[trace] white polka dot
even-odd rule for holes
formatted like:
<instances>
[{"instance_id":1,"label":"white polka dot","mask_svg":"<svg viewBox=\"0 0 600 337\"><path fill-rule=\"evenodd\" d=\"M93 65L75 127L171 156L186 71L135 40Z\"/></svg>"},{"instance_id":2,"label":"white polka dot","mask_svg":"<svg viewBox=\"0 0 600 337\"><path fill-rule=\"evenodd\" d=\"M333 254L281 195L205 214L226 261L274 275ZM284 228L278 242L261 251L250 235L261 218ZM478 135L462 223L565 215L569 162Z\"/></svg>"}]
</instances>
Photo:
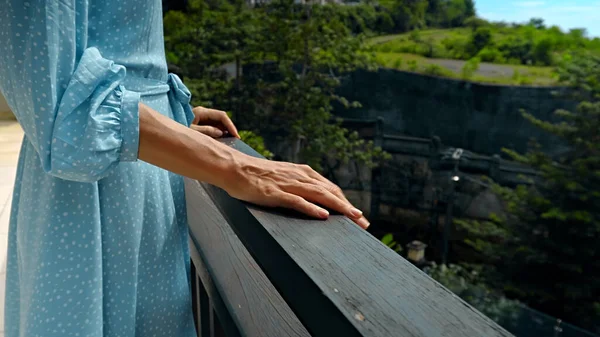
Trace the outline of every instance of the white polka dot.
<instances>
[{"instance_id":1,"label":"white polka dot","mask_svg":"<svg viewBox=\"0 0 600 337\"><path fill-rule=\"evenodd\" d=\"M189 97L180 102L167 90L173 90L175 77L168 77L160 25L147 26L147 22L160 20L162 5L159 0L69 0L73 7L34 6L22 0L8 0L0 12L0 45L5 46L0 62L0 85L26 133L26 141L16 182L9 240L6 289L5 336L97 336L100 330L104 336L195 336L191 311L187 269L186 241L181 240L187 232L182 178L151 165L136 160L138 136L137 97L131 90L142 93L142 102L186 126L190 121ZM164 93L155 95L143 95L152 88L144 76L163 82ZM36 240L36 245L17 246L17 236ZM124 64L133 60L138 67L125 71ZM110 82L116 88L110 93L104 89Z\"/></svg>"}]
</instances>

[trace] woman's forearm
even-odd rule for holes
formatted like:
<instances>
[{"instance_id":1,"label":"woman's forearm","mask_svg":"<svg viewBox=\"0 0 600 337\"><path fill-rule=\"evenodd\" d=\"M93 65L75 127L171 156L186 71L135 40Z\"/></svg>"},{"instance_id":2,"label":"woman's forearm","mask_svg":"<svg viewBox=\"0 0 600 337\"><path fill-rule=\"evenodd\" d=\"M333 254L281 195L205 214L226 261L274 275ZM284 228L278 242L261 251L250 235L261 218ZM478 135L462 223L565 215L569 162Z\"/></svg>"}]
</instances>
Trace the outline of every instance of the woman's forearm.
<instances>
[{"instance_id":1,"label":"woman's forearm","mask_svg":"<svg viewBox=\"0 0 600 337\"><path fill-rule=\"evenodd\" d=\"M140 134L139 151L139 159L178 174L195 179L207 182L217 186L224 187L224 182L229 176L236 164L236 159L244 155L205 135L184 126L155 111L144 104L140 104L139 115Z\"/></svg>"},{"instance_id":2,"label":"woman's forearm","mask_svg":"<svg viewBox=\"0 0 600 337\"><path fill-rule=\"evenodd\" d=\"M353 207L345 197L340 189L308 166L282 162L276 162L252 157L230 148L199 132L186 127L140 103L139 116L140 128L139 159L175 173L212 184L222 188L235 198L265 206L290 208L314 217L325 219L330 214L321 205L347 215L363 228L367 228L369 224L360 211Z\"/></svg>"}]
</instances>

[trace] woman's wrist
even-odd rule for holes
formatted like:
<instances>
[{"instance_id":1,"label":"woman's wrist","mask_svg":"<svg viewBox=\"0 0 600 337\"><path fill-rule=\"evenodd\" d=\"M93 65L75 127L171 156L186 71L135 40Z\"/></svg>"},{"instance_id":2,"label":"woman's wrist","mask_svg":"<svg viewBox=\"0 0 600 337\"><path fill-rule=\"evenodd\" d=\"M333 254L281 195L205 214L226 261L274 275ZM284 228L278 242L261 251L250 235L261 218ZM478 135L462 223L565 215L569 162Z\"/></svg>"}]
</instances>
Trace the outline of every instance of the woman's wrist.
<instances>
[{"instance_id":1,"label":"woman's wrist","mask_svg":"<svg viewBox=\"0 0 600 337\"><path fill-rule=\"evenodd\" d=\"M140 104L139 116L140 120L140 134L139 159L181 175L213 184L220 187L225 187L227 181L234 178L240 159L245 155L199 132L195 131L180 124L144 105Z\"/></svg>"}]
</instances>

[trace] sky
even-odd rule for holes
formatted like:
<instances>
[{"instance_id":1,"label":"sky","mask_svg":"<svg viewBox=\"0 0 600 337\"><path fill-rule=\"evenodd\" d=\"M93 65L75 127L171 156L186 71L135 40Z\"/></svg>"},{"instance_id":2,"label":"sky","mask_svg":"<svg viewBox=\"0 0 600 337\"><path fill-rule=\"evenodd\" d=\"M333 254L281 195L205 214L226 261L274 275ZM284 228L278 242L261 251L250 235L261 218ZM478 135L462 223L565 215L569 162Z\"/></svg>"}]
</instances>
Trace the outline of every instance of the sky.
<instances>
[{"instance_id":1,"label":"sky","mask_svg":"<svg viewBox=\"0 0 600 337\"><path fill-rule=\"evenodd\" d=\"M538 17L543 18L547 26L557 25L563 29L578 28L586 28L589 36L596 37L600 37L600 0L489 0L475 0L478 16L491 21L524 22L533 17Z\"/></svg>"}]
</instances>

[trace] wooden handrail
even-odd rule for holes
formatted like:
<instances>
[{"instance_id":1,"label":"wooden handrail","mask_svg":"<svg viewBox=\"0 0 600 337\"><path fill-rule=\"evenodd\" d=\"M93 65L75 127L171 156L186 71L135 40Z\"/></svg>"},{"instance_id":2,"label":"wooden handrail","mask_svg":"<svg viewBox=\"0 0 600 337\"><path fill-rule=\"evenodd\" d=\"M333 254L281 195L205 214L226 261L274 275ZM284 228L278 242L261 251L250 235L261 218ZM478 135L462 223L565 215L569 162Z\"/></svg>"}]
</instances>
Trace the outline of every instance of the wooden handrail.
<instances>
[{"instance_id":1,"label":"wooden handrail","mask_svg":"<svg viewBox=\"0 0 600 337\"><path fill-rule=\"evenodd\" d=\"M261 208L236 200L217 187L186 179L186 193L192 257L195 270L193 274L196 297L204 296L204 300L197 301L196 311L202 336L216 336L222 334L228 336L307 336L340 337L363 336L482 337L511 336L508 332L483 315L369 234L341 215L333 215L326 221L312 220L292 212ZM240 140L227 139L225 143L247 154L259 155ZM221 330L216 328L215 318L223 326Z\"/></svg>"}]
</instances>

